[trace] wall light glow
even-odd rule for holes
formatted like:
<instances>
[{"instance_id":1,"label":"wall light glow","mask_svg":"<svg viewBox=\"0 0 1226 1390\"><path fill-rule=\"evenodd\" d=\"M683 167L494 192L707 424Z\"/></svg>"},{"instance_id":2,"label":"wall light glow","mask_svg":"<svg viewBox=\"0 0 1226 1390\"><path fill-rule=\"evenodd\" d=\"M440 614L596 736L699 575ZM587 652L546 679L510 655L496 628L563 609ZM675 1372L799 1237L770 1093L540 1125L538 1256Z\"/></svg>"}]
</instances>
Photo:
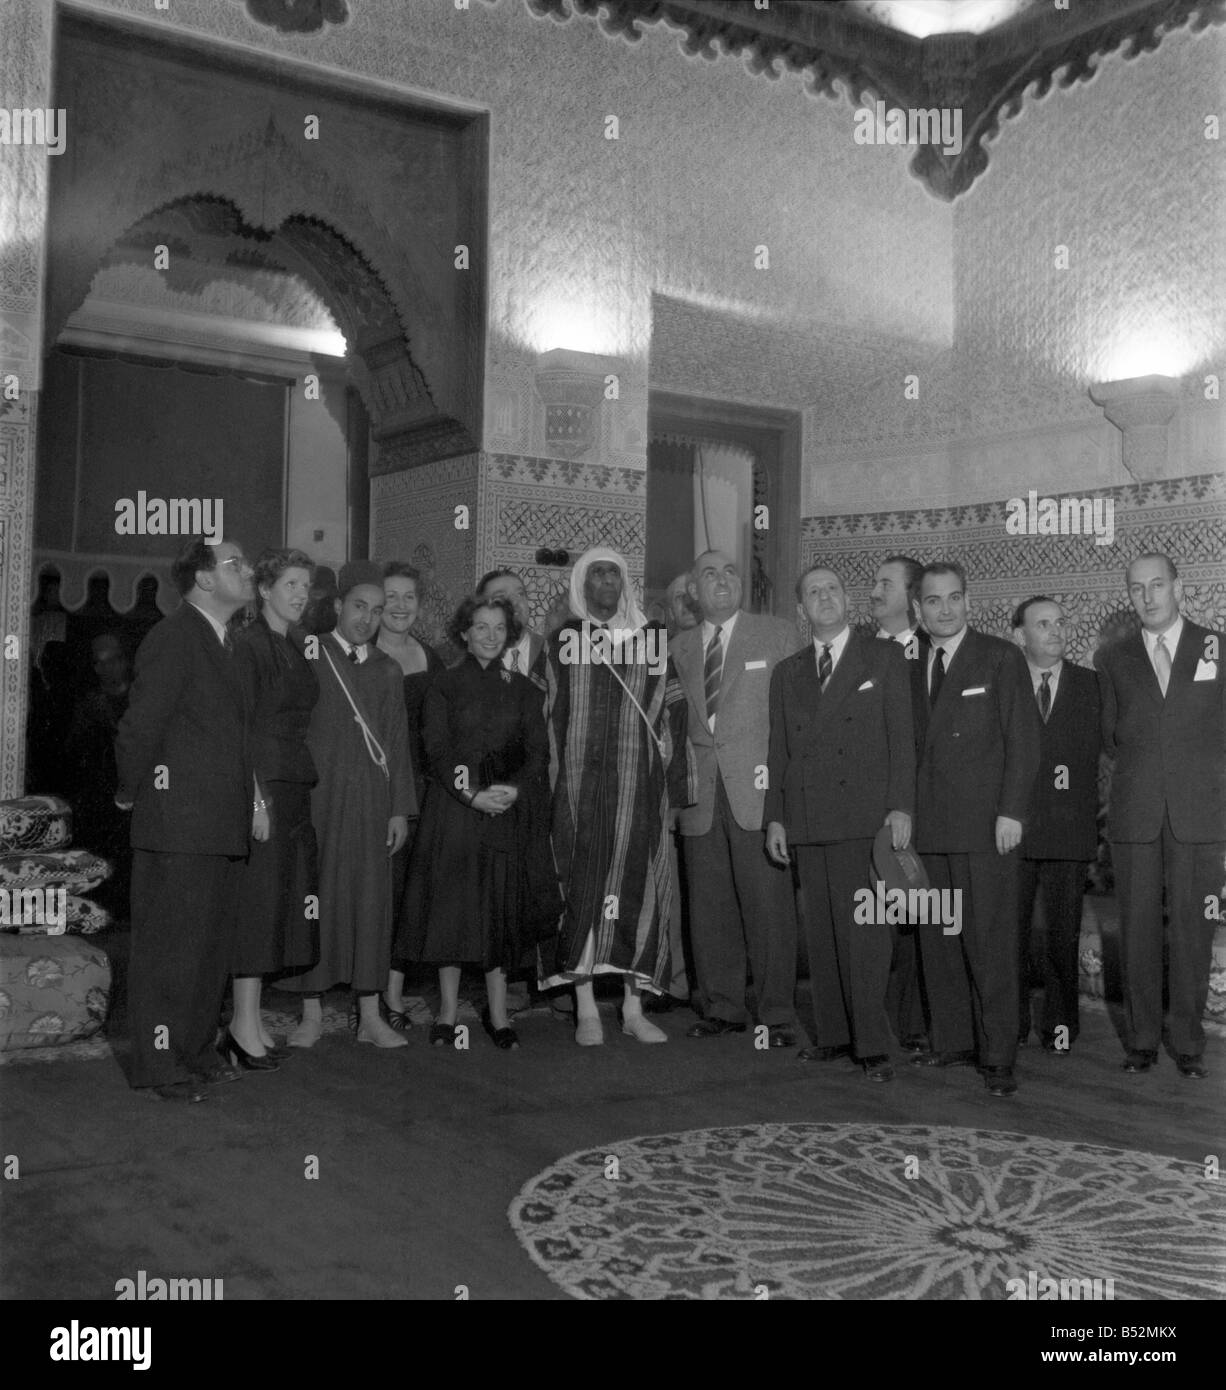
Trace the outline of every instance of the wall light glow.
<instances>
[{"instance_id":1,"label":"wall light glow","mask_svg":"<svg viewBox=\"0 0 1226 1390\"><path fill-rule=\"evenodd\" d=\"M525 326L532 346L538 353L560 349L617 357L622 347L618 333L606 314L602 314L596 307L576 300L550 297L539 301L529 316Z\"/></svg>"},{"instance_id":2,"label":"wall light glow","mask_svg":"<svg viewBox=\"0 0 1226 1390\"><path fill-rule=\"evenodd\" d=\"M1106 345L1097 375L1103 380L1122 380L1157 374L1177 378L1192 370L1198 360L1198 355L1184 334L1159 326L1148 329L1138 329L1126 332L1114 343Z\"/></svg>"}]
</instances>

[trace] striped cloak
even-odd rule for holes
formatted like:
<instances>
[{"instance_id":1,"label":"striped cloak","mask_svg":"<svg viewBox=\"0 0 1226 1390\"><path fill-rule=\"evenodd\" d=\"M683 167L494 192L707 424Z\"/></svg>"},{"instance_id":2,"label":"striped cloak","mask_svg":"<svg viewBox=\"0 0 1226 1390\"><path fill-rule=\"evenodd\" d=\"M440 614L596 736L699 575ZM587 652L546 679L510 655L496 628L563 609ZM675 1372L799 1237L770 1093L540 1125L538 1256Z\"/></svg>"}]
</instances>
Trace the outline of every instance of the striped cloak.
<instances>
[{"instance_id":1,"label":"striped cloak","mask_svg":"<svg viewBox=\"0 0 1226 1390\"><path fill-rule=\"evenodd\" d=\"M614 668L646 714L646 719L605 663L564 663L562 653L590 649L586 637L597 625L573 618L560 629L548 647L546 712L550 744L550 779L553 790L552 843L565 905L559 937L541 950L542 986L587 979L598 973L629 973L648 989L659 992L669 977L669 913L675 889L668 856L669 808L690 805L696 798L695 766L686 735L686 698L669 660L665 674L632 657ZM665 651L666 633L661 624L649 623L646 629L659 629L660 651Z\"/></svg>"}]
</instances>

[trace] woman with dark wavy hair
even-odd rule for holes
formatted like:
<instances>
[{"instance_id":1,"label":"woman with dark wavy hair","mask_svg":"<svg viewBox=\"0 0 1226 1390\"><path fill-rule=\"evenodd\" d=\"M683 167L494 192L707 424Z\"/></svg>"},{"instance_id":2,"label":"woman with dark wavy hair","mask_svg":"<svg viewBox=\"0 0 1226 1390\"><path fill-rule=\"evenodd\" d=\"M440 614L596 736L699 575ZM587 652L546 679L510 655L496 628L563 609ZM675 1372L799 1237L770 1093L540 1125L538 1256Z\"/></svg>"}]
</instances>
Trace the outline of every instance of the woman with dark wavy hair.
<instances>
[{"instance_id":1,"label":"woman with dark wavy hair","mask_svg":"<svg viewBox=\"0 0 1226 1390\"><path fill-rule=\"evenodd\" d=\"M486 974L487 1004L481 1022L496 1046L507 1051L519 1045L506 1013L506 975L530 960L536 944L556 933L561 904L549 841L548 744L539 690L527 677L504 668L500 658L507 643L519 640L520 628L508 599L464 599L448 633L467 653L459 664L438 674L425 694L422 728L427 782L425 805L411 858L395 956L439 966L441 1005L429 1039L435 1047L455 1042L461 965L478 961Z\"/></svg>"},{"instance_id":2,"label":"woman with dark wavy hair","mask_svg":"<svg viewBox=\"0 0 1226 1390\"><path fill-rule=\"evenodd\" d=\"M314 565L306 554L294 549L267 549L256 560L253 580L258 598L257 618L234 636L235 662L249 708L252 756L257 787L250 852L237 901L238 923L233 967L234 1016L220 1051L246 1070L276 1070L285 1053L274 1044L259 1013L263 978L304 970L318 957L318 922L307 915L307 896L318 892L316 841L311 818L311 790L318 776L305 739L319 691L312 663L305 658L299 623L308 600Z\"/></svg>"}]
</instances>

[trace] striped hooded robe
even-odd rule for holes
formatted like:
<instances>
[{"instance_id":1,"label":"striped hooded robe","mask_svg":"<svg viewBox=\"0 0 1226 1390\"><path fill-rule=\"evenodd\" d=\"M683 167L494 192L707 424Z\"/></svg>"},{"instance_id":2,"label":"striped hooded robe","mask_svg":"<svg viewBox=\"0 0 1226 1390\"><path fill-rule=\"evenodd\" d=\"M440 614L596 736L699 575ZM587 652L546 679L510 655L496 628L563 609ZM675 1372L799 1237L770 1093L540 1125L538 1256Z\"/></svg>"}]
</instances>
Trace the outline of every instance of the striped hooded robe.
<instances>
[{"instance_id":1,"label":"striped hooded robe","mask_svg":"<svg viewBox=\"0 0 1226 1390\"><path fill-rule=\"evenodd\" d=\"M614 551L599 547L586 552L575 565L571 580L571 619L554 635L548 651L546 712L550 746L553 849L565 904L559 936L542 949L540 972L542 987L587 980L599 973L629 974L644 988L659 993L669 976L669 913L675 887L668 854L669 808L690 805L696 796L693 757L686 738L686 698L667 655L666 628L646 621L635 602L626 561ZM583 588L587 570L596 561L612 561L621 569L623 588L618 611L605 625L590 615ZM609 667L607 633L591 637L603 625L623 644ZM641 659L649 640L666 666Z\"/></svg>"}]
</instances>

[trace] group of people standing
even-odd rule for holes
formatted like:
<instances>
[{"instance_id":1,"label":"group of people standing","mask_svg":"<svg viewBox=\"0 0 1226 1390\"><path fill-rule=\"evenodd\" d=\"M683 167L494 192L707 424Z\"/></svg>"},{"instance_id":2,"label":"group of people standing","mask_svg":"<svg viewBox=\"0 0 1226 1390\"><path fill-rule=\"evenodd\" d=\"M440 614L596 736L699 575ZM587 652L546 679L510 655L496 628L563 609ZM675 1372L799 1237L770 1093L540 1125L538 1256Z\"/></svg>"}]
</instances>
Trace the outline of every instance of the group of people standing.
<instances>
[{"instance_id":1,"label":"group of people standing","mask_svg":"<svg viewBox=\"0 0 1226 1390\"><path fill-rule=\"evenodd\" d=\"M323 1032L322 994L348 983L357 1040L387 1049L406 1045L405 977L415 966L438 966L440 1001L430 1043L455 1042L462 966L479 964L487 982L483 1029L502 1050L520 1045L508 1011L507 978L527 976L540 991L573 990L576 1042L604 1042L595 977L621 977L620 1030L643 1044L668 1040L648 1014L696 998L691 1039L743 1033L754 1016L758 1047L794 1046L798 924L808 945L815 1039L799 1056L814 1062L852 1056L872 1081L890 1080L895 1037L924 1065L978 1064L992 1095L1012 1094L1016 1049L1029 1035L1029 921L1041 893L1047 918L1042 1045L1065 1052L1077 1035L1077 936L1085 866L1096 850L1099 727L1117 763L1111 827L1120 881L1130 1071L1153 1065L1162 1028L1162 890L1166 882L1172 1042L1182 1074L1200 1077L1211 930L1198 912L1226 841L1220 765L1205 757L1226 732L1222 679L1193 653L1216 636L1179 617L1180 584L1166 556L1142 556L1128 568L1129 592L1144 634L1117 644L1095 675L1064 660L1063 612L1041 595L1018 608L1013 644L970 629L962 568L892 556L880 566L871 600L877 631L853 630L841 576L814 565L797 582L798 612L811 630L742 610L742 578L729 555L708 551L671 590L668 626L643 617L624 557L598 546L571 571L568 619L547 639L533 631L522 579L494 570L458 608L448 634L463 656L450 667L416 636L419 575L409 564L356 561L341 568L331 632L303 629L314 567L301 551L265 551L252 567L233 543L190 542L172 571L184 603L145 638L116 745L120 807L133 806L132 1083L169 1100L203 1100L211 1084L278 1067L289 1053L268 1034L259 1006L266 979L302 996L302 1017L287 1047L310 1048ZM862 919L856 906L891 854L960 902L957 928ZM215 1039L229 976L235 1005L219 1049ZM1151 629L1174 662L1151 661ZM256 619L235 630L231 618L254 604Z\"/></svg>"}]
</instances>

